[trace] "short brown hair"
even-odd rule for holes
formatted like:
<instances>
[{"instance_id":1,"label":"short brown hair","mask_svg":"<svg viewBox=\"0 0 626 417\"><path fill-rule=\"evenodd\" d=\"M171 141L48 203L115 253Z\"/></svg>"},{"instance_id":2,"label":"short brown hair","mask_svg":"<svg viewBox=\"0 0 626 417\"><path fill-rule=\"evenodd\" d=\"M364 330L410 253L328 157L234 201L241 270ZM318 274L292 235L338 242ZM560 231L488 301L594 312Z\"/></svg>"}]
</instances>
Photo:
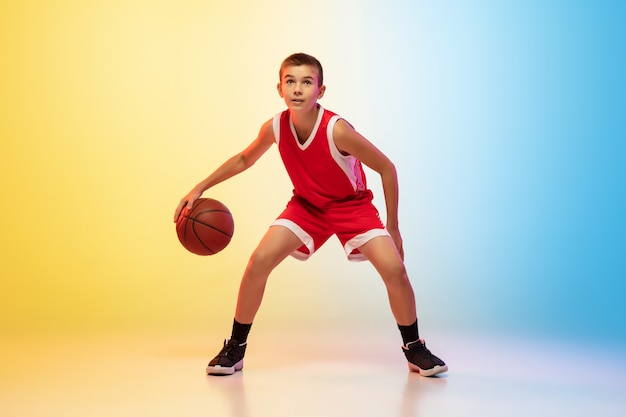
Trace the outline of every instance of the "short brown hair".
<instances>
[{"instance_id":1,"label":"short brown hair","mask_svg":"<svg viewBox=\"0 0 626 417\"><path fill-rule=\"evenodd\" d=\"M282 63L280 67L279 74L279 78L282 82L282 73L284 68L291 66L297 66L308 65L312 66L317 69L318 73L318 83L320 87L323 85L323 71L321 63L314 57L310 55L303 53L295 53L286 58Z\"/></svg>"}]
</instances>

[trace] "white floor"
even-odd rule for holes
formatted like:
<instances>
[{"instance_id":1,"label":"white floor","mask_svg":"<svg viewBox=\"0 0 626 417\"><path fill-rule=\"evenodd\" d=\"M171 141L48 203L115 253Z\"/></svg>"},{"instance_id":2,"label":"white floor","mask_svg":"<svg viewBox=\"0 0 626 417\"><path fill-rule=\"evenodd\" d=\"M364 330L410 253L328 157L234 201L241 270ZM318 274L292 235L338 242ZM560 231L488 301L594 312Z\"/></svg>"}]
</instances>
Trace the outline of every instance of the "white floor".
<instances>
[{"instance_id":1,"label":"white floor","mask_svg":"<svg viewBox=\"0 0 626 417\"><path fill-rule=\"evenodd\" d=\"M468 338L458 335L431 335L427 340L428 347L448 363L451 371L438 378L424 378L408 372L397 341L373 334L350 338L314 333L287 339L272 335L252 335L244 371L228 377L211 377L204 374L205 363L220 349L221 340L190 334L139 336L17 340L3 342L0 376L0 415L5 416L212 416L220 417L304 416L454 416L509 417L513 416L626 417L626 358L622 351L589 345L574 348L534 341L521 342L499 338Z\"/></svg>"}]
</instances>

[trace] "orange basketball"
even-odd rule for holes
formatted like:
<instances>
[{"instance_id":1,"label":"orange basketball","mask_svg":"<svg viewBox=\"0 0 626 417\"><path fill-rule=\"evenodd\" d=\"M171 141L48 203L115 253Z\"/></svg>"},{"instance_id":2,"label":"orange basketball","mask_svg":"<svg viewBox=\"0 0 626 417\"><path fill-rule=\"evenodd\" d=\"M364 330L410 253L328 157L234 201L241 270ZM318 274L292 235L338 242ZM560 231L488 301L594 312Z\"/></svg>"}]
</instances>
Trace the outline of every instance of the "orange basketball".
<instances>
[{"instance_id":1,"label":"orange basketball","mask_svg":"<svg viewBox=\"0 0 626 417\"><path fill-rule=\"evenodd\" d=\"M176 224L176 229L179 241L189 251L198 255L212 255L217 253L224 249L229 243L233 235L234 229L234 221L231 213L227 207L219 201L209 198L199 198L194 204L191 210L184 208Z\"/></svg>"}]
</instances>

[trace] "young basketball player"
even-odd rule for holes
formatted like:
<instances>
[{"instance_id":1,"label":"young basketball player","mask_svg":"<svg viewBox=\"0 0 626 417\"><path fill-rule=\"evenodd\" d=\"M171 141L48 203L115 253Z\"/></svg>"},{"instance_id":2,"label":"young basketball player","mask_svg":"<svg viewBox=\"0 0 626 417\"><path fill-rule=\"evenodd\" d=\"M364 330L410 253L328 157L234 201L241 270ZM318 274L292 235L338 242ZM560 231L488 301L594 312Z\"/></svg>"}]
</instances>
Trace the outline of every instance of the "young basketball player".
<instances>
[{"instance_id":1,"label":"young basketball player","mask_svg":"<svg viewBox=\"0 0 626 417\"><path fill-rule=\"evenodd\" d=\"M333 235L338 237L349 259L370 261L382 278L386 287L392 312L397 323L404 343L402 349L408 361L409 369L425 376L431 376L447 371L445 363L430 352L419 337L414 294L404 266L402 241L398 226L398 185L395 167L388 158L341 117L321 107L317 101L324 96L323 71L320 62L309 54L297 53L283 60L279 73L278 92L288 108L263 124L257 137L245 150L229 159L182 198L175 212L174 221L209 188L240 173L253 165L275 143L294 187L294 193L286 208L271 225L250 258L241 282L231 336L205 370L212 375L228 375L242 369L248 334L261 303L268 276L277 265L289 255L305 261ZM381 175L387 215L386 226L382 224L377 210L372 203L373 195L366 185L362 163Z\"/></svg>"}]
</instances>

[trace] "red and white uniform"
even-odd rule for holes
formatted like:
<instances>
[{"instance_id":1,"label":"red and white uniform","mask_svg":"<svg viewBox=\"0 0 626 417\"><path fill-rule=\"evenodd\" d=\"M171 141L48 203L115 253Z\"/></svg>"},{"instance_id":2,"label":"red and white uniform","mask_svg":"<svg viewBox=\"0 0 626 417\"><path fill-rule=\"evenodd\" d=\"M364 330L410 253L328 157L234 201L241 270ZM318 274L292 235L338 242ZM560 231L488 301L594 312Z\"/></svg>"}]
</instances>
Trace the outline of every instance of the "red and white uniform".
<instances>
[{"instance_id":1,"label":"red and white uniform","mask_svg":"<svg viewBox=\"0 0 626 417\"><path fill-rule=\"evenodd\" d=\"M366 179L360 161L352 156L342 154L337 148L333 139L333 127L340 118L336 113L323 109L320 105L317 120L311 134L302 145L299 141L288 109L273 118L273 130L280 154L294 187L294 195L283 212L271 226L278 225L286 227L299 237L304 245L291 255L298 259L306 261L331 235L336 234L344 247L348 259L357 261L366 259L357 248L376 236L390 236L380 220L378 211L372 203L373 194L366 187Z\"/></svg>"}]
</instances>

